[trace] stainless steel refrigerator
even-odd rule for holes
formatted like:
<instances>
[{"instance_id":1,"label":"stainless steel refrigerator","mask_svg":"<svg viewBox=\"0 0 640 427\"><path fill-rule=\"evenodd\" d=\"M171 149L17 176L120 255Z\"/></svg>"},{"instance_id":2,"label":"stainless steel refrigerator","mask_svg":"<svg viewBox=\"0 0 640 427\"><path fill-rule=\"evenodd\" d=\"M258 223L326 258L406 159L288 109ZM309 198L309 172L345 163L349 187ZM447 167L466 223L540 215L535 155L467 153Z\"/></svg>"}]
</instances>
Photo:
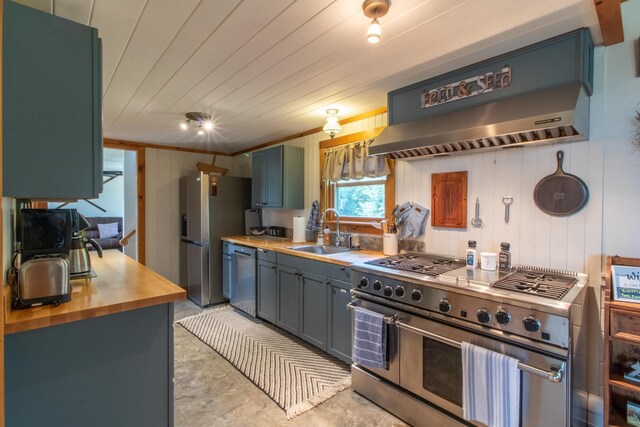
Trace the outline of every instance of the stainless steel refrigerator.
<instances>
[{"instance_id":1,"label":"stainless steel refrigerator","mask_svg":"<svg viewBox=\"0 0 640 427\"><path fill-rule=\"evenodd\" d=\"M187 291L187 297L201 307L224 302L222 272L222 247L221 236L240 235L244 234L243 211L250 206L251 180L247 178L214 176L199 172L180 178L180 214L181 222L180 265L180 283Z\"/></svg>"}]
</instances>

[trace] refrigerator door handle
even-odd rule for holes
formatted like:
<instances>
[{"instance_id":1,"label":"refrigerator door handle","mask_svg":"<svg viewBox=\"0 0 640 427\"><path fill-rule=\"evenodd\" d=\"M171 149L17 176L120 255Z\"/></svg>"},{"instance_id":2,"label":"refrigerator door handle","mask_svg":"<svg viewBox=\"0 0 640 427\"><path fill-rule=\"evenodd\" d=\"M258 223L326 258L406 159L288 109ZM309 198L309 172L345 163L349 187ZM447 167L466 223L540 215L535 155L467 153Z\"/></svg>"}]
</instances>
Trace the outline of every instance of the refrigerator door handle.
<instances>
[{"instance_id":1,"label":"refrigerator door handle","mask_svg":"<svg viewBox=\"0 0 640 427\"><path fill-rule=\"evenodd\" d=\"M198 241L182 238L181 241L188 244L191 244L202 247L207 247L209 243L205 242Z\"/></svg>"}]
</instances>

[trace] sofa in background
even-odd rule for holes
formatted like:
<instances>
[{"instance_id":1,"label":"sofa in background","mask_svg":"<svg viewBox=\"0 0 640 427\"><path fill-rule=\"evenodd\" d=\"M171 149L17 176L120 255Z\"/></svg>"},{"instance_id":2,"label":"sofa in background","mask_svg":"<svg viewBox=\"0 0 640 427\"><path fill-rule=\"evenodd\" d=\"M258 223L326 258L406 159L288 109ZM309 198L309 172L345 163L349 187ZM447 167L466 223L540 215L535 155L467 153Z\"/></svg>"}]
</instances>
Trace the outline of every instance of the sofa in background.
<instances>
[{"instance_id":1,"label":"sofa in background","mask_svg":"<svg viewBox=\"0 0 640 427\"><path fill-rule=\"evenodd\" d=\"M85 230L86 236L94 239L99 243L103 250L116 249L122 252L124 248L118 243L123 236L123 217L87 217L88 222L90 223L90 227ZM100 238L98 227L98 224L108 224L111 223L118 223L118 236L110 238ZM92 251L92 245L86 245Z\"/></svg>"}]
</instances>

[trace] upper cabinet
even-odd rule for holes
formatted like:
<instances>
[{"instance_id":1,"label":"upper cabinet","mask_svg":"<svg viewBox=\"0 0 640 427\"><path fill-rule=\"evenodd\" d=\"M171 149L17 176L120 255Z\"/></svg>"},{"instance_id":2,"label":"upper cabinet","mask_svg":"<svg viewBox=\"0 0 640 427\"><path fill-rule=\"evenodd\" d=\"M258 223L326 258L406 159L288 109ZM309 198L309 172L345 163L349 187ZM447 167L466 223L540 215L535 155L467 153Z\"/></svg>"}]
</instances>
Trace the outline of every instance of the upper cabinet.
<instances>
[{"instance_id":1,"label":"upper cabinet","mask_svg":"<svg viewBox=\"0 0 640 427\"><path fill-rule=\"evenodd\" d=\"M281 145L252 153L252 206L262 208L273 208L304 209L304 148Z\"/></svg>"},{"instance_id":2,"label":"upper cabinet","mask_svg":"<svg viewBox=\"0 0 640 427\"><path fill-rule=\"evenodd\" d=\"M4 0L3 39L3 177L4 195L23 198L62 199L96 198L102 190L102 61L101 42L95 29L8 1Z\"/></svg>"}]
</instances>

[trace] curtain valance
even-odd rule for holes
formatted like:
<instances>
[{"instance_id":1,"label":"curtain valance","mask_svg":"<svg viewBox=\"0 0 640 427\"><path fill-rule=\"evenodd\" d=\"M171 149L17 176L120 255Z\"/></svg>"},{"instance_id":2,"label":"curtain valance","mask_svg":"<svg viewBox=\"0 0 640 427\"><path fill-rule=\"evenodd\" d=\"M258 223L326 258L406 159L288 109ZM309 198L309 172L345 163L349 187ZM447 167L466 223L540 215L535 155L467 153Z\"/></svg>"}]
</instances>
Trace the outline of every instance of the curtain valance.
<instances>
[{"instance_id":1,"label":"curtain valance","mask_svg":"<svg viewBox=\"0 0 640 427\"><path fill-rule=\"evenodd\" d=\"M365 177L382 177L390 174L390 169L386 158L378 156L368 156L371 140L368 141L361 141L351 144L347 144L327 149L325 153L325 158L323 169L322 178L326 181L353 180L361 179Z\"/></svg>"}]
</instances>

